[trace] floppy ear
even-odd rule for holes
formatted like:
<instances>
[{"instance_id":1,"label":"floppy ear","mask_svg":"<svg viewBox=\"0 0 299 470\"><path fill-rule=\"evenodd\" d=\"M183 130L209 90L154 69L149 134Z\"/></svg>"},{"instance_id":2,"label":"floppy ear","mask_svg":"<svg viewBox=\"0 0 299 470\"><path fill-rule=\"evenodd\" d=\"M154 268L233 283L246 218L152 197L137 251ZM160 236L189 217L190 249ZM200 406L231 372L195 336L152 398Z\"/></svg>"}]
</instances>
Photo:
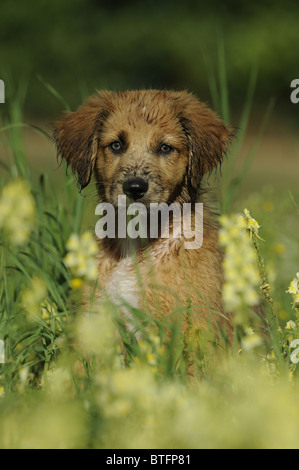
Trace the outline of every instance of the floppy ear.
<instances>
[{"instance_id":1,"label":"floppy ear","mask_svg":"<svg viewBox=\"0 0 299 470\"><path fill-rule=\"evenodd\" d=\"M101 124L109 113L105 109L103 96L99 94L89 98L76 112L67 112L60 122L56 123L53 136L56 144L58 156L62 158L66 159L67 163L78 176L78 181L82 189L87 186L90 181L96 158L98 149L98 144L97 133Z\"/></svg>"},{"instance_id":2,"label":"floppy ear","mask_svg":"<svg viewBox=\"0 0 299 470\"><path fill-rule=\"evenodd\" d=\"M189 151L188 178L193 188L197 189L204 174L212 171L215 166L220 163L226 151L230 136L230 131L226 125L222 122L220 118L203 103L199 101L190 94L186 94L185 108L182 112L180 120L187 138Z\"/></svg>"}]
</instances>

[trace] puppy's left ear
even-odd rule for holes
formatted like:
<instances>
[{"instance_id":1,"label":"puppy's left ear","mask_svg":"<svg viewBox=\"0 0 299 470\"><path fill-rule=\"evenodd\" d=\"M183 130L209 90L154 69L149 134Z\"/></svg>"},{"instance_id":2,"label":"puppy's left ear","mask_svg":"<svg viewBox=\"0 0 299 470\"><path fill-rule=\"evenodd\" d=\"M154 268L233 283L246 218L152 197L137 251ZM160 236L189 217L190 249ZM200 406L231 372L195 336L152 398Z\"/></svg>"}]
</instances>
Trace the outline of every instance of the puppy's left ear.
<instances>
[{"instance_id":1,"label":"puppy's left ear","mask_svg":"<svg viewBox=\"0 0 299 470\"><path fill-rule=\"evenodd\" d=\"M188 175L189 180L193 188L197 189L204 174L212 171L217 164L221 162L226 151L230 138L231 133L229 128L222 122L220 118L203 103L199 101L190 94L185 95L185 106L180 119L181 124L187 137L189 152Z\"/></svg>"},{"instance_id":2,"label":"puppy's left ear","mask_svg":"<svg viewBox=\"0 0 299 470\"><path fill-rule=\"evenodd\" d=\"M98 94L90 98L74 112L67 112L60 122L56 123L53 137L56 144L58 155L66 160L68 166L71 166L73 172L77 174L79 184L82 189L87 186L91 178L98 150L98 145L97 132L109 114L108 108L111 96L108 92L98 92Z\"/></svg>"}]
</instances>

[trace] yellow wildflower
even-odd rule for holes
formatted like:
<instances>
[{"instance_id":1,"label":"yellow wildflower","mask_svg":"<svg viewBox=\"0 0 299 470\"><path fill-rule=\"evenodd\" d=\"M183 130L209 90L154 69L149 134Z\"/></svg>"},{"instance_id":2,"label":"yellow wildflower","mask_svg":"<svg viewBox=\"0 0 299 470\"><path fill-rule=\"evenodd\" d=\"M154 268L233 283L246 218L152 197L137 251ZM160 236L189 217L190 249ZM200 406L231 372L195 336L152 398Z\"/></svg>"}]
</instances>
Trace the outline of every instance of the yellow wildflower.
<instances>
[{"instance_id":1,"label":"yellow wildflower","mask_svg":"<svg viewBox=\"0 0 299 470\"><path fill-rule=\"evenodd\" d=\"M151 366L153 372L157 372L157 368L159 360L164 353L164 346L161 346L161 342L159 337L153 332L151 332L148 337L149 341L145 341L141 340L138 341L139 351L140 357L136 357L135 360L136 363L140 363L140 361L144 364Z\"/></svg>"},{"instance_id":2,"label":"yellow wildflower","mask_svg":"<svg viewBox=\"0 0 299 470\"><path fill-rule=\"evenodd\" d=\"M290 357L291 361L293 364L297 364L299 361L298 352L299 354L299 339L294 339L290 344L290 348L296 348L292 353Z\"/></svg>"},{"instance_id":3,"label":"yellow wildflower","mask_svg":"<svg viewBox=\"0 0 299 470\"><path fill-rule=\"evenodd\" d=\"M225 254L223 264L224 279L223 294L223 300L227 311L237 309L244 305L252 306L257 304L259 300L257 288L260 282L259 274L256 257L250 238L248 231L246 229L248 225L242 215L234 214L230 216L225 215L220 217L221 227L219 233L219 240L220 244L224 249Z\"/></svg>"},{"instance_id":4,"label":"yellow wildflower","mask_svg":"<svg viewBox=\"0 0 299 470\"><path fill-rule=\"evenodd\" d=\"M252 328L253 327L248 326L250 327L245 328L245 332L247 336L250 336L254 334L254 332Z\"/></svg>"},{"instance_id":5,"label":"yellow wildflower","mask_svg":"<svg viewBox=\"0 0 299 470\"><path fill-rule=\"evenodd\" d=\"M297 272L295 277L291 282L286 292L292 295L293 301L293 308L299 308L299 272Z\"/></svg>"},{"instance_id":6,"label":"yellow wildflower","mask_svg":"<svg viewBox=\"0 0 299 470\"><path fill-rule=\"evenodd\" d=\"M0 197L0 228L9 242L15 245L21 245L27 242L34 224L35 206L35 202L28 186L25 181L18 179L12 181L3 188Z\"/></svg>"},{"instance_id":7,"label":"yellow wildflower","mask_svg":"<svg viewBox=\"0 0 299 470\"><path fill-rule=\"evenodd\" d=\"M116 330L109 307L103 305L97 309L97 313L93 313L81 315L78 318L75 327L75 332L76 334L78 347L81 352L85 354L94 354L98 356L98 360L106 364L108 363L109 359L113 359L115 354L116 336Z\"/></svg>"},{"instance_id":8,"label":"yellow wildflower","mask_svg":"<svg viewBox=\"0 0 299 470\"><path fill-rule=\"evenodd\" d=\"M276 243L273 247L274 248L274 252L277 254L283 254L285 252L285 248L286 249L284 244L280 243Z\"/></svg>"},{"instance_id":9,"label":"yellow wildflower","mask_svg":"<svg viewBox=\"0 0 299 470\"><path fill-rule=\"evenodd\" d=\"M242 346L242 349L247 352L248 352L254 349L262 344L262 339L260 335L256 333L251 333L243 338L241 342Z\"/></svg>"},{"instance_id":10,"label":"yellow wildflower","mask_svg":"<svg viewBox=\"0 0 299 470\"><path fill-rule=\"evenodd\" d=\"M76 290L80 290L80 288L81 288L83 284L83 280L79 278L74 278L70 281L70 285L72 289Z\"/></svg>"},{"instance_id":11,"label":"yellow wildflower","mask_svg":"<svg viewBox=\"0 0 299 470\"><path fill-rule=\"evenodd\" d=\"M279 319L284 320L286 320L288 318L289 314L286 310L282 309L281 308L278 312L278 315Z\"/></svg>"},{"instance_id":12,"label":"yellow wildflower","mask_svg":"<svg viewBox=\"0 0 299 470\"><path fill-rule=\"evenodd\" d=\"M251 216L248 210L244 208L243 215L246 222L246 226L250 233L250 234L255 236L260 239L261 239L258 234L258 229L259 231L260 226L257 221L253 218Z\"/></svg>"},{"instance_id":13,"label":"yellow wildflower","mask_svg":"<svg viewBox=\"0 0 299 470\"><path fill-rule=\"evenodd\" d=\"M291 281L290 285L287 291L289 293L293 295L296 295L298 288L296 279L293 279L295 280Z\"/></svg>"},{"instance_id":14,"label":"yellow wildflower","mask_svg":"<svg viewBox=\"0 0 299 470\"><path fill-rule=\"evenodd\" d=\"M72 234L69 238L67 242L66 246L69 251L76 251L80 249L80 247L79 236L76 234Z\"/></svg>"},{"instance_id":15,"label":"yellow wildflower","mask_svg":"<svg viewBox=\"0 0 299 470\"><path fill-rule=\"evenodd\" d=\"M29 320L33 320L38 319L42 312L42 305L45 300L47 292L47 288L43 280L35 276L31 280L29 287L23 290L21 294L21 304L25 311Z\"/></svg>"},{"instance_id":16,"label":"yellow wildflower","mask_svg":"<svg viewBox=\"0 0 299 470\"><path fill-rule=\"evenodd\" d=\"M84 280L93 281L97 279L97 266L95 256L97 252L97 244L90 232L85 232L80 236L76 234L72 234L69 239L66 246L68 251L64 259L65 265L69 268L71 273L74 277L71 283L71 287L75 289L80 289Z\"/></svg>"},{"instance_id":17,"label":"yellow wildflower","mask_svg":"<svg viewBox=\"0 0 299 470\"><path fill-rule=\"evenodd\" d=\"M296 323L293 321L291 320L287 322L285 328L287 330L295 329L296 327Z\"/></svg>"}]
</instances>

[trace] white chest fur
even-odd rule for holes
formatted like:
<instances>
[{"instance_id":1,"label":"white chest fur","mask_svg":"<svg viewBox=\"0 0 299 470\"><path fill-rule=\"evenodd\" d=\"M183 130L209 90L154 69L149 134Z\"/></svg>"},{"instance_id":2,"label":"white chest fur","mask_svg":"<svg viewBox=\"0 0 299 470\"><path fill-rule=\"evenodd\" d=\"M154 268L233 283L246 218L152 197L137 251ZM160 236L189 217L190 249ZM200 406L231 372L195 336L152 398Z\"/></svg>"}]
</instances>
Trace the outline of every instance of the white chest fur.
<instances>
[{"instance_id":1,"label":"white chest fur","mask_svg":"<svg viewBox=\"0 0 299 470\"><path fill-rule=\"evenodd\" d=\"M135 331L132 313L129 307L138 308L139 303L138 284L136 271L132 257L127 257L120 260L117 265L113 270L107 285L106 291L111 301L120 308L120 311L128 321L127 326L130 331Z\"/></svg>"}]
</instances>

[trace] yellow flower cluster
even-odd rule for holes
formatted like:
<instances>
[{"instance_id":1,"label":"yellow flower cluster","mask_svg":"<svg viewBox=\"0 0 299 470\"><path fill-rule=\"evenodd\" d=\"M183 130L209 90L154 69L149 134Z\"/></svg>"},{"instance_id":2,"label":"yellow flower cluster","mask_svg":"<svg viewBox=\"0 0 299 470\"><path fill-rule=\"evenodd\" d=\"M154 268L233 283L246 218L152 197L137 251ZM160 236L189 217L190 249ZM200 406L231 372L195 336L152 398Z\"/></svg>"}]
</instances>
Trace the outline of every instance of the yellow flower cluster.
<instances>
[{"instance_id":1,"label":"yellow flower cluster","mask_svg":"<svg viewBox=\"0 0 299 470\"><path fill-rule=\"evenodd\" d=\"M2 190L0 198L0 228L9 242L15 245L24 245L28 240L34 224L35 209L35 202L28 186L24 180L16 179L6 185Z\"/></svg>"},{"instance_id":2,"label":"yellow flower cluster","mask_svg":"<svg viewBox=\"0 0 299 470\"><path fill-rule=\"evenodd\" d=\"M97 266L95 256L97 252L97 244L90 232L86 231L80 236L76 234L71 235L66 245L68 252L64 259L65 265L69 268L73 278L71 282L71 287L75 289L80 289L84 281L92 281L96 280L98 272L97 271Z\"/></svg>"},{"instance_id":3,"label":"yellow flower cluster","mask_svg":"<svg viewBox=\"0 0 299 470\"><path fill-rule=\"evenodd\" d=\"M246 333L241 342L242 350L248 352L252 351L254 349L262 344L262 337L257 333L253 331L251 327L248 327L245 332Z\"/></svg>"},{"instance_id":4,"label":"yellow flower cluster","mask_svg":"<svg viewBox=\"0 0 299 470\"><path fill-rule=\"evenodd\" d=\"M248 223L242 215L233 214L231 215L222 215L220 218L221 227L219 233L219 240L220 244L224 249L225 254L223 262L224 279L223 294L223 299L226 311L234 310L235 311L245 306L255 306L259 301L259 297L257 288L260 282L259 272L255 252L247 229ZM259 228L252 222L253 231Z\"/></svg>"},{"instance_id":5,"label":"yellow flower cluster","mask_svg":"<svg viewBox=\"0 0 299 470\"><path fill-rule=\"evenodd\" d=\"M258 234L258 230L260 227L260 226L257 221L253 218L251 216L248 210L249 209L244 209L243 214L246 224L246 228L249 230L250 234L255 236L258 238L260 238Z\"/></svg>"},{"instance_id":6,"label":"yellow flower cluster","mask_svg":"<svg viewBox=\"0 0 299 470\"><path fill-rule=\"evenodd\" d=\"M299 349L299 341L298 337L299 323L299 272L297 272L295 278L291 282L288 288L287 293L291 294L293 301L292 305L296 312L297 323L291 320L287 323L285 328L289 333L287 337L287 344L290 350L295 349L290 355L291 364L295 365L299 363L299 355L298 357ZM292 374L293 370L291 365L290 371Z\"/></svg>"},{"instance_id":7,"label":"yellow flower cluster","mask_svg":"<svg viewBox=\"0 0 299 470\"><path fill-rule=\"evenodd\" d=\"M84 390L84 383L80 381L81 389L73 388L76 372L70 367L62 366L53 371L46 382L43 392L33 394L29 391L21 395L12 394L2 403L0 448L39 449L82 449L205 449L210 448L239 449L244 448L265 449L298 448L298 387L291 384L283 374L274 378L261 366L259 358L246 356L241 362L238 357L227 358L225 364L221 361L213 370L213 379L194 381L188 388L176 380L157 380L149 368L140 367L104 370L95 368L88 390Z\"/></svg>"},{"instance_id":8,"label":"yellow flower cluster","mask_svg":"<svg viewBox=\"0 0 299 470\"><path fill-rule=\"evenodd\" d=\"M149 368L140 365L133 368L111 370L109 374L98 373L97 378L97 384L99 388L97 395L97 400L103 411L105 418L116 423L116 428L125 425L126 429L123 436L123 443L127 440L134 439L138 448L147 444L148 445L151 439L156 440L156 429L163 420L167 420L172 416L179 412L184 401L184 391L179 387L167 382L161 384L157 383L155 376ZM136 417L139 422L139 433L134 432L131 434L129 423L133 423L132 417ZM115 433L115 429L111 432Z\"/></svg>"},{"instance_id":9,"label":"yellow flower cluster","mask_svg":"<svg viewBox=\"0 0 299 470\"><path fill-rule=\"evenodd\" d=\"M297 271L296 276L291 282L286 292L292 295L293 301L293 308L298 309L299 309L299 271L298 273Z\"/></svg>"},{"instance_id":10,"label":"yellow flower cluster","mask_svg":"<svg viewBox=\"0 0 299 470\"><path fill-rule=\"evenodd\" d=\"M28 288L24 289L21 294L21 304L25 311L29 320L35 320L41 317L43 304L45 301L47 293L47 289L46 285L43 280L38 277L34 276L32 279Z\"/></svg>"},{"instance_id":11,"label":"yellow flower cluster","mask_svg":"<svg viewBox=\"0 0 299 470\"><path fill-rule=\"evenodd\" d=\"M99 304L96 313L86 313L79 315L75 325L75 330L74 330L77 340L77 346L79 351L84 355L96 355L98 358L98 363L100 363L107 367L116 360L116 341L117 337L115 325L113 321L111 310L107 304Z\"/></svg>"},{"instance_id":12,"label":"yellow flower cluster","mask_svg":"<svg viewBox=\"0 0 299 470\"><path fill-rule=\"evenodd\" d=\"M161 345L161 340L156 334L152 333L149 337L149 341L139 340L138 345L139 355L134 358L134 364L138 366L142 364L150 367L154 373L158 372L159 364L161 358L162 360L165 349L165 346Z\"/></svg>"}]
</instances>

